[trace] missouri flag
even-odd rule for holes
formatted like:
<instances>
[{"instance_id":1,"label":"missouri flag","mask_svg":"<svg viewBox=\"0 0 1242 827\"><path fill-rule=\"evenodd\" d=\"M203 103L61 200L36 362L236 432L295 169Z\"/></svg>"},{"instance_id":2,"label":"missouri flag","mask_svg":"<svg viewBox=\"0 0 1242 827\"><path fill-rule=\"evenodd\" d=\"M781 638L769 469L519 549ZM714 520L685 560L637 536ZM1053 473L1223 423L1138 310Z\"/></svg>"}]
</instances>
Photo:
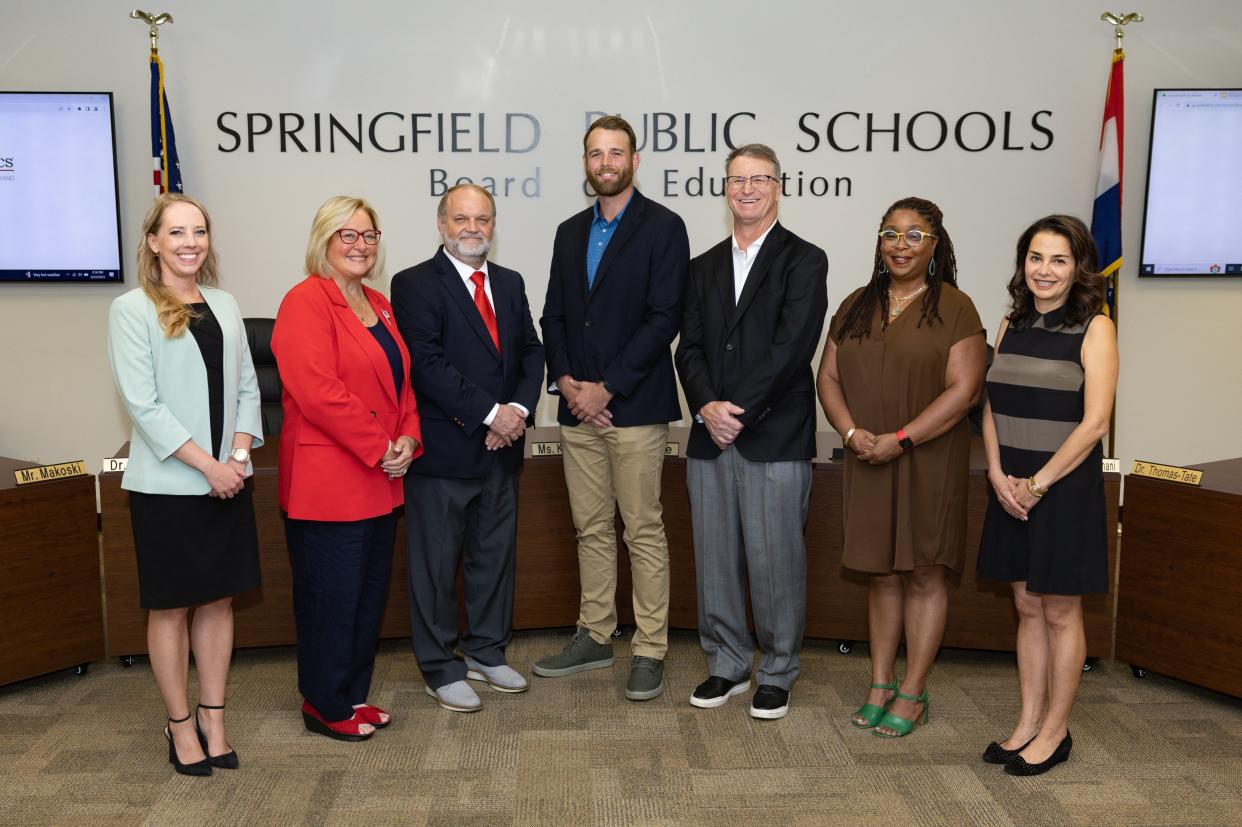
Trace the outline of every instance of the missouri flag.
<instances>
[{"instance_id":1,"label":"missouri flag","mask_svg":"<svg viewBox=\"0 0 1242 827\"><path fill-rule=\"evenodd\" d=\"M1107 87L1099 149L1099 163L1097 184L1092 216L1091 229L1100 258L1101 275L1106 279L1106 312L1116 323L1117 317L1116 289L1118 276L1122 263L1122 233L1121 229L1124 116L1123 74L1124 50L1116 49L1113 53L1109 82Z\"/></svg>"}]
</instances>

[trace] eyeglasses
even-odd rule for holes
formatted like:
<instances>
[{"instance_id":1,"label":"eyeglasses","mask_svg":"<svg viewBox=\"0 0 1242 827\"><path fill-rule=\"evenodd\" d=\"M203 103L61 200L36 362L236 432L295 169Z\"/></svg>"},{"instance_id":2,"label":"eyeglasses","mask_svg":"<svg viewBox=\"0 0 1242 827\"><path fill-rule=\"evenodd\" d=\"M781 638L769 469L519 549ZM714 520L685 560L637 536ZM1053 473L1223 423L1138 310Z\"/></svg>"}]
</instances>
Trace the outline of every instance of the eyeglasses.
<instances>
[{"instance_id":1,"label":"eyeglasses","mask_svg":"<svg viewBox=\"0 0 1242 827\"><path fill-rule=\"evenodd\" d=\"M345 245L353 245L361 238L366 245L373 246L377 243L381 235L381 231L375 230L361 232L350 229L339 229L335 233Z\"/></svg>"},{"instance_id":2,"label":"eyeglasses","mask_svg":"<svg viewBox=\"0 0 1242 827\"><path fill-rule=\"evenodd\" d=\"M903 233L899 233L893 229L883 230L878 232L879 237L885 246L890 247L896 247L898 243L898 238L904 238L909 247L917 247L927 238L937 238L938 236L915 229L909 230Z\"/></svg>"},{"instance_id":3,"label":"eyeglasses","mask_svg":"<svg viewBox=\"0 0 1242 827\"><path fill-rule=\"evenodd\" d=\"M781 179L765 174L759 174L750 176L726 176L724 179L726 186L733 188L739 188L744 186L748 180L754 187L761 187L770 183L777 183Z\"/></svg>"}]
</instances>

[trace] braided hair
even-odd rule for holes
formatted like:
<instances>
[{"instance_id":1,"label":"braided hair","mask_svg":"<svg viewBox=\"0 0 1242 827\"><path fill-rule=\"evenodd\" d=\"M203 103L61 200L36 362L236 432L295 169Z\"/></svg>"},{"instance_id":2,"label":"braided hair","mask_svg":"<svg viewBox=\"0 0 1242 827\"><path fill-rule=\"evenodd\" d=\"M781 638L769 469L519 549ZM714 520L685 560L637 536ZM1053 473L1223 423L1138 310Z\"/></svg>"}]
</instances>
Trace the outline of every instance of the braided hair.
<instances>
[{"instance_id":1,"label":"braided hair","mask_svg":"<svg viewBox=\"0 0 1242 827\"><path fill-rule=\"evenodd\" d=\"M940 287L945 283L955 287L957 283L957 265L952 241L943 224L943 213L936 204L922 198L908 197L898 201L888 208L881 222L881 228L897 210L912 210L929 223L931 232L938 240L932 259L934 272L928 274L926 279L927 287L918 324L920 328L925 320L929 323L942 320L939 313ZM870 336L873 317L878 306L880 311L882 331L889 325L889 291L891 279L883 263L881 251L881 239L877 238L870 281L846 313L836 335L838 345L848 338L864 339Z\"/></svg>"}]
</instances>

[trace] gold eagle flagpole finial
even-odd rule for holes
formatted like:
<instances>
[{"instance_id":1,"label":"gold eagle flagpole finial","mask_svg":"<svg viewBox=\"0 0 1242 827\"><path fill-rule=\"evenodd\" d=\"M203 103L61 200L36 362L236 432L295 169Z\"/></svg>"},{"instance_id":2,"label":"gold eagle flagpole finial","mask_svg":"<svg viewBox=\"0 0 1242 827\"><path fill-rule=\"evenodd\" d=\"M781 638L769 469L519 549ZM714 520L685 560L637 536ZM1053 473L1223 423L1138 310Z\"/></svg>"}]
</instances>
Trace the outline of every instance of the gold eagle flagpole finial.
<instances>
[{"instance_id":1,"label":"gold eagle flagpole finial","mask_svg":"<svg viewBox=\"0 0 1242 827\"><path fill-rule=\"evenodd\" d=\"M1132 12L1121 14L1105 11L1100 15L1100 20L1113 25L1116 39L1116 50L1121 51L1123 47L1124 27L1133 22L1142 22L1144 19L1142 14L1138 12Z\"/></svg>"},{"instance_id":2,"label":"gold eagle flagpole finial","mask_svg":"<svg viewBox=\"0 0 1242 827\"><path fill-rule=\"evenodd\" d=\"M151 42L151 54L158 54L158 48L159 26L167 23L171 24L175 21L169 13L152 14L140 9L135 9L128 14L131 19L141 20L148 25Z\"/></svg>"}]
</instances>

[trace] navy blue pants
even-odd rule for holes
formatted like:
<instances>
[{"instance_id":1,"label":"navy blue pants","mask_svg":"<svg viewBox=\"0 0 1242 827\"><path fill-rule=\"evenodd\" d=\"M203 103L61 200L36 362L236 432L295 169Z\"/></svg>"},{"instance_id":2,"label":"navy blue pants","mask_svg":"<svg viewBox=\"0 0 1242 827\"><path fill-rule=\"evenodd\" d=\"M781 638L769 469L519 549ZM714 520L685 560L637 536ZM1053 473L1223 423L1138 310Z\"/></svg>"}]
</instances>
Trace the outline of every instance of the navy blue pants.
<instances>
[{"instance_id":1,"label":"navy blue pants","mask_svg":"<svg viewBox=\"0 0 1242 827\"><path fill-rule=\"evenodd\" d=\"M353 717L353 705L366 702L373 672L376 647L390 580L396 519L394 513L380 517L350 522L329 522L289 519L284 520L293 573L293 594L298 643L298 682L301 695L328 721L340 721Z\"/></svg>"}]
</instances>

